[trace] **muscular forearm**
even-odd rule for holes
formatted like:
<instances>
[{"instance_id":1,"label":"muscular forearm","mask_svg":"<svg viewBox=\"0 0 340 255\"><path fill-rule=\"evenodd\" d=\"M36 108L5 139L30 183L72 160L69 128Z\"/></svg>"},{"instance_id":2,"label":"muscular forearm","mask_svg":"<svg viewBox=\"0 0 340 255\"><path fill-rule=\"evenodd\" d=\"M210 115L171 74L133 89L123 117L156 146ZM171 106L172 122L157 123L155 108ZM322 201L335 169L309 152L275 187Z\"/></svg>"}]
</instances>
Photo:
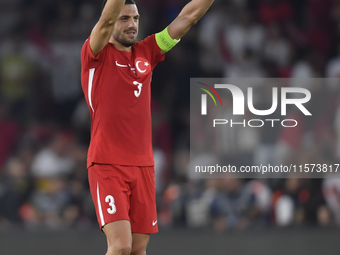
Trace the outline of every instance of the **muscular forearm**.
<instances>
[{"instance_id":1,"label":"muscular forearm","mask_svg":"<svg viewBox=\"0 0 340 255\"><path fill-rule=\"evenodd\" d=\"M179 15L179 16L184 15L189 15L192 21L192 25L196 24L201 17L205 14L210 7L214 1L215 0L193 0L190 2L184 7Z\"/></svg>"},{"instance_id":2,"label":"muscular forearm","mask_svg":"<svg viewBox=\"0 0 340 255\"><path fill-rule=\"evenodd\" d=\"M101 16L99 20L91 32L90 45L92 51L95 56L105 47L109 41L111 34L112 36L113 28L115 23L118 19L125 2L125 0L108 0L105 5L102 12Z\"/></svg>"},{"instance_id":3,"label":"muscular forearm","mask_svg":"<svg viewBox=\"0 0 340 255\"><path fill-rule=\"evenodd\" d=\"M102 22L106 25L112 25L116 22L123 7L125 2L125 0L107 0L104 7L100 18L100 22Z\"/></svg>"},{"instance_id":4,"label":"muscular forearm","mask_svg":"<svg viewBox=\"0 0 340 255\"><path fill-rule=\"evenodd\" d=\"M214 1L215 0L192 0L184 7L176 19L170 24L168 29L170 36L174 39L179 39L185 35L188 31L190 27L197 23L200 18L205 14L210 7Z\"/></svg>"}]
</instances>

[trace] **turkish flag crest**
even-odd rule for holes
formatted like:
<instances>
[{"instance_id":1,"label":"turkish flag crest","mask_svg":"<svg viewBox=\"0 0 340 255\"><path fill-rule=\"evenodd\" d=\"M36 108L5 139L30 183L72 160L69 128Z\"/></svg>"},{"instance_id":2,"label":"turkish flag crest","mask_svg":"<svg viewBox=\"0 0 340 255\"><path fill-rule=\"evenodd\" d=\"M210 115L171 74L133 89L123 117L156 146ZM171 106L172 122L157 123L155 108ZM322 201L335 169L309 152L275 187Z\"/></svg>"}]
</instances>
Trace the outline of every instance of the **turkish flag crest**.
<instances>
[{"instance_id":1,"label":"turkish flag crest","mask_svg":"<svg viewBox=\"0 0 340 255\"><path fill-rule=\"evenodd\" d=\"M151 71L151 65L149 61L144 58L140 57L137 57L135 61L135 67L138 73L142 75L146 75L150 73Z\"/></svg>"}]
</instances>

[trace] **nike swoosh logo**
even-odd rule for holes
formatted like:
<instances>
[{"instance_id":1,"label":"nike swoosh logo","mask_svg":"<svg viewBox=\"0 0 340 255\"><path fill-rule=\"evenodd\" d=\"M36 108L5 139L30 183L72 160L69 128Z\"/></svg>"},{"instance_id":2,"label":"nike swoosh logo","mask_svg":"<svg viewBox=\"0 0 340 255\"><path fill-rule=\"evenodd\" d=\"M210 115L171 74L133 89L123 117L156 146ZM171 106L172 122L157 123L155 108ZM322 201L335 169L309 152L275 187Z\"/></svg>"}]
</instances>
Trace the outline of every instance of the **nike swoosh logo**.
<instances>
[{"instance_id":1,"label":"nike swoosh logo","mask_svg":"<svg viewBox=\"0 0 340 255\"><path fill-rule=\"evenodd\" d=\"M157 219L156 221L153 221L152 224L154 227L157 223Z\"/></svg>"},{"instance_id":2,"label":"nike swoosh logo","mask_svg":"<svg viewBox=\"0 0 340 255\"><path fill-rule=\"evenodd\" d=\"M128 65L124 65L120 64L116 61L116 65L120 67L128 67Z\"/></svg>"}]
</instances>

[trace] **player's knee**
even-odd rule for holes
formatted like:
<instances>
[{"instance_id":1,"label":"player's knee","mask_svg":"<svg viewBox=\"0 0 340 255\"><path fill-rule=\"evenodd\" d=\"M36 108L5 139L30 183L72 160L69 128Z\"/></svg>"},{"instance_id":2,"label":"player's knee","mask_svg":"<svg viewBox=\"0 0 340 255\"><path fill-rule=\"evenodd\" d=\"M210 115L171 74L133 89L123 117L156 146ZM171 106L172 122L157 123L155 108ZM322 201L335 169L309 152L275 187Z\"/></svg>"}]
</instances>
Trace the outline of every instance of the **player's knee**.
<instances>
[{"instance_id":1,"label":"player's knee","mask_svg":"<svg viewBox=\"0 0 340 255\"><path fill-rule=\"evenodd\" d=\"M108 251L107 251L106 255L130 255L131 253L131 245L129 244L118 244L108 247Z\"/></svg>"},{"instance_id":2,"label":"player's knee","mask_svg":"<svg viewBox=\"0 0 340 255\"><path fill-rule=\"evenodd\" d=\"M141 249L143 250L132 250L130 254L131 255L146 255L146 253L145 249Z\"/></svg>"},{"instance_id":3,"label":"player's knee","mask_svg":"<svg viewBox=\"0 0 340 255\"><path fill-rule=\"evenodd\" d=\"M133 244L132 248L131 253L130 255L146 255L146 246L141 244L137 245Z\"/></svg>"}]
</instances>

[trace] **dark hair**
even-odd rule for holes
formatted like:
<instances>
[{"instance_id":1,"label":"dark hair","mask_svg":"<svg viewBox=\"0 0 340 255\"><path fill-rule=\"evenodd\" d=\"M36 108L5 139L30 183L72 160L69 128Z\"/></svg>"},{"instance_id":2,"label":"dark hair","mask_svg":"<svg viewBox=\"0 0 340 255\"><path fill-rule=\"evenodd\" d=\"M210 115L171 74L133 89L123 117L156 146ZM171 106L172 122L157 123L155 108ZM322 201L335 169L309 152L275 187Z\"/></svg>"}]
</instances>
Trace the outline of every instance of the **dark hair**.
<instances>
[{"instance_id":1,"label":"dark hair","mask_svg":"<svg viewBox=\"0 0 340 255\"><path fill-rule=\"evenodd\" d=\"M133 4L136 5L135 1L133 0L125 0L125 5ZM103 9L105 5L107 1L108 0L104 0L103 5L102 3L102 7Z\"/></svg>"}]
</instances>

